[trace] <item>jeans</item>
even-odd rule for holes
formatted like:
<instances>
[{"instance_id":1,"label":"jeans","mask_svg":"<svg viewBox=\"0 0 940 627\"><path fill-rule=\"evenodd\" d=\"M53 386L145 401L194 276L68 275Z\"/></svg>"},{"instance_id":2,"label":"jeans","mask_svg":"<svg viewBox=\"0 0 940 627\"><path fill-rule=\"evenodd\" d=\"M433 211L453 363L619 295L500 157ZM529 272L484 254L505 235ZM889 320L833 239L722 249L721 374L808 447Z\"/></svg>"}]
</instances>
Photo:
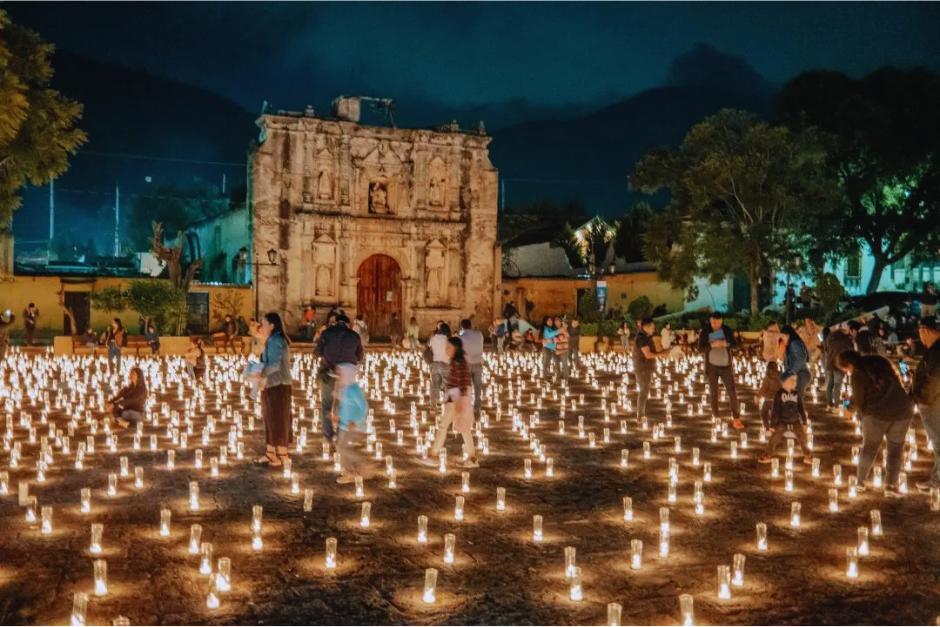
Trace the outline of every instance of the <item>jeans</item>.
<instances>
[{"instance_id":1,"label":"jeans","mask_svg":"<svg viewBox=\"0 0 940 627\"><path fill-rule=\"evenodd\" d=\"M841 404L841 390L845 374L840 370L836 368L831 368L826 366L826 400L828 404L836 406Z\"/></svg>"},{"instance_id":2,"label":"jeans","mask_svg":"<svg viewBox=\"0 0 940 627\"><path fill-rule=\"evenodd\" d=\"M112 342L108 346L108 358L109 362L114 363L117 369L120 370L122 362L121 348Z\"/></svg>"},{"instance_id":3,"label":"jeans","mask_svg":"<svg viewBox=\"0 0 940 627\"><path fill-rule=\"evenodd\" d=\"M572 349L569 354L569 367L571 366L580 367L581 363L581 357L580 350L578 346L579 338L572 341L574 345Z\"/></svg>"},{"instance_id":4,"label":"jeans","mask_svg":"<svg viewBox=\"0 0 940 627\"><path fill-rule=\"evenodd\" d=\"M430 401L436 404L440 403L443 390L447 377L449 365L443 362L433 362L431 365L431 393Z\"/></svg>"},{"instance_id":5,"label":"jeans","mask_svg":"<svg viewBox=\"0 0 940 627\"><path fill-rule=\"evenodd\" d=\"M719 416L719 380L723 383L730 400L732 416L736 419L740 419L740 410L737 398L733 370L731 366L717 367L709 365L706 369L706 376L710 393L710 400L712 415Z\"/></svg>"},{"instance_id":6,"label":"jeans","mask_svg":"<svg viewBox=\"0 0 940 627\"><path fill-rule=\"evenodd\" d=\"M636 371L636 377L639 388L637 404L637 418L643 418L646 414L646 410L651 384L653 373L652 369L645 370L641 369Z\"/></svg>"},{"instance_id":7,"label":"jeans","mask_svg":"<svg viewBox=\"0 0 940 627\"><path fill-rule=\"evenodd\" d=\"M887 470L886 485L893 488L897 485L906 433L911 421L909 418L893 421L886 421L877 419L870 416L861 416L861 422L863 437L863 445L858 466L857 475L860 484L865 481L876 458L883 438L887 438Z\"/></svg>"},{"instance_id":8,"label":"jeans","mask_svg":"<svg viewBox=\"0 0 940 627\"><path fill-rule=\"evenodd\" d=\"M335 433L333 426L331 417L333 405L333 395L335 380L331 375L325 379L321 378L320 383L321 414L322 422L322 430L324 437L328 440L333 440Z\"/></svg>"},{"instance_id":9,"label":"jeans","mask_svg":"<svg viewBox=\"0 0 940 627\"><path fill-rule=\"evenodd\" d=\"M796 372L797 378L797 392L800 399L806 405L806 392L811 379L811 372L807 369L803 369Z\"/></svg>"},{"instance_id":10,"label":"jeans","mask_svg":"<svg viewBox=\"0 0 940 627\"><path fill-rule=\"evenodd\" d=\"M554 379L563 381L567 380L569 367L569 352L559 353L554 353Z\"/></svg>"},{"instance_id":11,"label":"jeans","mask_svg":"<svg viewBox=\"0 0 940 627\"><path fill-rule=\"evenodd\" d=\"M505 337L501 335L496 337L496 347L497 353L502 353L504 349Z\"/></svg>"},{"instance_id":12,"label":"jeans","mask_svg":"<svg viewBox=\"0 0 940 627\"><path fill-rule=\"evenodd\" d=\"M932 406L929 405L919 404L919 410L924 428L933 447L934 459L934 463L929 482L933 486L940 487L940 405L936 404Z\"/></svg>"},{"instance_id":13,"label":"jeans","mask_svg":"<svg viewBox=\"0 0 940 627\"><path fill-rule=\"evenodd\" d=\"M554 351L543 347L542 352L542 376L546 378L550 377L554 360Z\"/></svg>"},{"instance_id":14,"label":"jeans","mask_svg":"<svg viewBox=\"0 0 940 627\"><path fill-rule=\"evenodd\" d=\"M483 367L481 362L477 364L469 364L469 368L473 387L473 408L474 412L479 412L482 405L482 377Z\"/></svg>"},{"instance_id":15,"label":"jeans","mask_svg":"<svg viewBox=\"0 0 940 627\"><path fill-rule=\"evenodd\" d=\"M336 449L340 456L340 464L343 471L352 475L360 475L362 466L363 456L361 452L366 436L365 432L359 429L354 426L350 426L342 430L337 438Z\"/></svg>"}]
</instances>

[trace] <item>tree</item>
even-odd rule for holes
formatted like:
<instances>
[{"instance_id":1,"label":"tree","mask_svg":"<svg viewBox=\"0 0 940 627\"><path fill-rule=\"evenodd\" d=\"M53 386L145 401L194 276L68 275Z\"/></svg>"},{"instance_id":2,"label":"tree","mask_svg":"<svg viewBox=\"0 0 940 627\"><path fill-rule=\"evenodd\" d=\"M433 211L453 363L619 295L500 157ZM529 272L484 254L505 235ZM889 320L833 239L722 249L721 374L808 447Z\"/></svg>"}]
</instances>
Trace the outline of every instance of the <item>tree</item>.
<instances>
[{"instance_id":1,"label":"tree","mask_svg":"<svg viewBox=\"0 0 940 627\"><path fill-rule=\"evenodd\" d=\"M152 222L151 248L153 255L166 264L168 275L172 285L185 294L189 292L189 287L203 263L203 259L187 259L183 251L185 239L183 232L177 232L176 243L168 247L164 241L164 232L162 223Z\"/></svg>"},{"instance_id":2,"label":"tree","mask_svg":"<svg viewBox=\"0 0 940 627\"><path fill-rule=\"evenodd\" d=\"M643 252L644 244L644 237L655 215L654 210L647 202L639 202L626 212L619 221L619 227L613 243L615 254L629 263L641 262L646 259Z\"/></svg>"},{"instance_id":3,"label":"tree","mask_svg":"<svg viewBox=\"0 0 940 627\"><path fill-rule=\"evenodd\" d=\"M836 190L834 182L826 176L825 151L811 131L796 132L758 120L746 111L724 110L692 127L677 150L656 150L641 159L629 181L632 188L651 194L666 187L672 195L667 210L653 219L646 234L644 252L649 260L658 264L659 275L680 289L689 289L697 275L706 275L714 284L732 274L744 274L750 286L750 312L759 312L759 286L782 262L807 245L808 236L801 228L808 213L829 211Z\"/></svg>"},{"instance_id":4,"label":"tree","mask_svg":"<svg viewBox=\"0 0 940 627\"><path fill-rule=\"evenodd\" d=\"M92 308L107 313L119 312L127 309L127 297L125 291L118 287L114 286L110 286L99 290L92 291L90 296Z\"/></svg>"},{"instance_id":5,"label":"tree","mask_svg":"<svg viewBox=\"0 0 940 627\"><path fill-rule=\"evenodd\" d=\"M816 279L815 288L815 293L817 298L820 302L824 319L828 321L837 310L840 302L845 297L845 290L835 275L831 273L823 273Z\"/></svg>"},{"instance_id":6,"label":"tree","mask_svg":"<svg viewBox=\"0 0 940 627\"><path fill-rule=\"evenodd\" d=\"M838 213L813 230L834 237L836 252L844 252L864 242L874 259L873 271L866 288L867 293L875 292L886 267L920 251L940 249L940 231L937 226L940 209L940 75L923 69L903 70L887 68L857 80L835 72L810 72L802 74L789 82L778 97L778 114L793 129L818 128L830 144L828 165L841 184L842 198Z\"/></svg>"},{"instance_id":7,"label":"tree","mask_svg":"<svg viewBox=\"0 0 940 627\"><path fill-rule=\"evenodd\" d=\"M648 297L644 295L636 298L629 303L627 308L631 320L638 322L648 316L652 315L653 307L652 303Z\"/></svg>"},{"instance_id":8,"label":"tree","mask_svg":"<svg viewBox=\"0 0 940 627\"><path fill-rule=\"evenodd\" d=\"M4 11L0 9L0 228L8 229L14 211L21 206L20 190L25 184L42 185L66 171L69 159L86 140L86 134L74 126L82 112L82 106L48 87L54 71L50 62L55 47L42 41L35 32L11 23Z\"/></svg>"},{"instance_id":9,"label":"tree","mask_svg":"<svg viewBox=\"0 0 940 627\"><path fill-rule=\"evenodd\" d=\"M173 328L178 336L185 321L186 305L185 292L181 292L178 288L168 281L159 279L137 280L131 282L126 291L127 306L138 313L145 321L154 323L157 328L162 330Z\"/></svg>"},{"instance_id":10,"label":"tree","mask_svg":"<svg viewBox=\"0 0 940 627\"><path fill-rule=\"evenodd\" d=\"M225 212L230 206L229 199L218 196L216 189L206 186L197 186L189 188L182 188L168 185L155 187L150 193L134 196L127 222L127 235L135 250L146 250L150 242L153 222L159 222L167 232L176 232L184 230L193 223Z\"/></svg>"},{"instance_id":11,"label":"tree","mask_svg":"<svg viewBox=\"0 0 940 627\"><path fill-rule=\"evenodd\" d=\"M620 223L611 224L596 216L589 221L581 228L574 232L575 242L579 249L583 263L590 267L601 268L606 260L609 246L616 236Z\"/></svg>"}]
</instances>

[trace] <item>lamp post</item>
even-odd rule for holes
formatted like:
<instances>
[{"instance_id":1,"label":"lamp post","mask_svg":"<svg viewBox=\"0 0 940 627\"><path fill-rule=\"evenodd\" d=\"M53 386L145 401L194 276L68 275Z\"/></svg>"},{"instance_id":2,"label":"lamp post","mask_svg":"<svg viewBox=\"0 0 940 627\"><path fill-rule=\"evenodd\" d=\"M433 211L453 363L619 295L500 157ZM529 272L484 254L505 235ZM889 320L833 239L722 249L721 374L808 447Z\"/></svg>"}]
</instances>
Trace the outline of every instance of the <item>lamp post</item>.
<instances>
[{"instance_id":1,"label":"lamp post","mask_svg":"<svg viewBox=\"0 0 940 627\"><path fill-rule=\"evenodd\" d=\"M267 251L268 263L263 263L258 261L257 253L253 256L254 276L255 306L255 318L257 321L260 317L260 306L259 299L260 291L259 278L260 280L259 266L278 266L278 251L272 248Z\"/></svg>"}]
</instances>

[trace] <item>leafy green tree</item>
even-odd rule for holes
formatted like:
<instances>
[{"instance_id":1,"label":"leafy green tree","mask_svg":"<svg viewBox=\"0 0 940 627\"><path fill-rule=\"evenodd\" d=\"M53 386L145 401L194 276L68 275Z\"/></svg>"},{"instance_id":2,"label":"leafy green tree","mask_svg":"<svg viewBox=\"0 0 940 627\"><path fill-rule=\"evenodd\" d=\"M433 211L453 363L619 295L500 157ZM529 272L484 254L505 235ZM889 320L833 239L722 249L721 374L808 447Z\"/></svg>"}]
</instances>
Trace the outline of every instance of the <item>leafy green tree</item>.
<instances>
[{"instance_id":1,"label":"leafy green tree","mask_svg":"<svg viewBox=\"0 0 940 627\"><path fill-rule=\"evenodd\" d=\"M851 250L861 239L874 258L874 268L866 289L869 294L876 290L885 268L913 253L940 250L940 231L937 227L940 210L940 74L923 69L909 70L886 68L857 80L836 72L807 72L789 81L778 98L778 114L793 130L814 127L824 133L829 143L829 166L841 184L842 196L838 212L819 223L813 231L834 241L836 246L822 245L839 253Z\"/></svg>"},{"instance_id":2,"label":"leafy green tree","mask_svg":"<svg viewBox=\"0 0 940 627\"><path fill-rule=\"evenodd\" d=\"M632 321L639 321L646 317L651 315L653 310L653 304L647 296L643 295L631 301L628 305L627 309Z\"/></svg>"},{"instance_id":3,"label":"leafy green tree","mask_svg":"<svg viewBox=\"0 0 940 627\"><path fill-rule=\"evenodd\" d=\"M835 275L831 273L822 273L816 280L814 292L820 303L822 312L824 319L828 321L837 310L840 302L845 296L845 290Z\"/></svg>"},{"instance_id":4,"label":"leafy green tree","mask_svg":"<svg viewBox=\"0 0 940 627\"><path fill-rule=\"evenodd\" d=\"M74 126L82 114L82 106L49 87L53 72L51 61L54 48L29 29L11 23L5 12L0 9L0 229L8 229L14 211L21 206L20 190L25 184L42 185L66 171L69 159L86 140L86 134Z\"/></svg>"},{"instance_id":5,"label":"leafy green tree","mask_svg":"<svg viewBox=\"0 0 940 627\"><path fill-rule=\"evenodd\" d=\"M641 262L645 260L644 249L644 237L656 214L650 205L645 202L639 202L626 212L619 221L619 227L613 243L615 254L629 263Z\"/></svg>"},{"instance_id":6,"label":"leafy green tree","mask_svg":"<svg viewBox=\"0 0 940 627\"><path fill-rule=\"evenodd\" d=\"M147 321L153 322L158 329L164 330L172 328L178 335L183 323L186 310L185 292L182 292L169 281L156 279L150 280L136 280L131 282L126 292L127 306L138 313Z\"/></svg>"},{"instance_id":7,"label":"leafy green tree","mask_svg":"<svg viewBox=\"0 0 940 627\"><path fill-rule=\"evenodd\" d=\"M110 286L102 289L92 291L90 295L91 304L94 309L108 313L119 312L128 308L127 295L125 291L118 287L114 286Z\"/></svg>"},{"instance_id":8,"label":"leafy green tree","mask_svg":"<svg viewBox=\"0 0 940 627\"><path fill-rule=\"evenodd\" d=\"M811 132L799 132L762 122L746 111L724 110L693 126L677 150L659 149L648 154L637 165L630 179L631 187L651 194L666 187L672 196L667 210L653 219L646 234L644 252L649 260L658 264L659 275L681 289L688 289L699 274L716 283L730 275L743 274L750 285L750 311L759 311L759 285L797 251L806 246L809 235L802 229L809 213L829 211L837 191L834 182L826 173L824 148Z\"/></svg>"}]
</instances>

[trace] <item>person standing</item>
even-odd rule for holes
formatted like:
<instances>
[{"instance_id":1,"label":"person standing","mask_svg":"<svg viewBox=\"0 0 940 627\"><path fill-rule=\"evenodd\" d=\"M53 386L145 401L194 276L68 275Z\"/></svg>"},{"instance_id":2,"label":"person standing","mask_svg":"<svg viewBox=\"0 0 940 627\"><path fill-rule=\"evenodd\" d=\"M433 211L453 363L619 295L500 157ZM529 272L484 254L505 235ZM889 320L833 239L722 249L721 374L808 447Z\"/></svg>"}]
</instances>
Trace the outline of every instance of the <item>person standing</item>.
<instances>
[{"instance_id":1,"label":"person standing","mask_svg":"<svg viewBox=\"0 0 940 627\"><path fill-rule=\"evenodd\" d=\"M107 408L117 420L118 425L122 428L134 425L143 420L148 396L148 391L141 368L134 366L130 372L130 383L120 390L117 395L108 401Z\"/></svg>"},{"instance_id":2,"label":"person standing","mask_svg":"<svg viewBox=\"0 0 940 627\"><path fill-rule=\"evenodd\" d=\"M782 330L784 337L784 368L785 372L793 373L797 376L796 389L801 401L805 404L805 393L811 379L809 368L809 352L805 344L795 329L787 324Z\"/></svg>"},{"instance_id":3,"label":"person standing","mask_svg":"<svg viewBox=\"0 0 940 627\"><path fill-rule=\"evenodd\" d=\"M207 356L204 348L203 339L196 337L191 340L191 345L185 357L191 376L198 382L204 378L207 368Z\"/></svg>"},{"instance_id":4,"label":"person standing","mask_svg":"<svg viewBox=\"0 0 940 627\"><path fill-rule=\"evenodd\" d=\"M444 390L444 385L447 376L450 359L447 346L451 332L449 326L441 320L428 342L428 349L430 356L431 380L430 403L439 404L442 400L441 395Z\"/></svg>"},{"instance_id":5,"label":"person standing","mask_svg":"<svg viewBox=\"0 0 940 627\"><path fill-rule=\"evenodd\" d=\"M127 337L126 332L119 318L113 318L107 334L105 343L108 351L108 361L114 365L120 371L122 359L122 347L126 345Z\"/></svg>"},{"instance_id":6,"label":"person standing","mask_svg":"<svg viewBox=\"0 0 940 627\"><path fill-rule=\"evenodd\" d=\"M857 351L863 355L875 354L877 352L874 343L874 339L869 327L862 324L856 320L852 320L848 322L848 329L853 339Z\"/></svg>"},{"instance_id":7,"label":"person standing","mask_svg":"<svg viewBox=\"0 0 940 627\"><path fill-rule=\"evenodd\" d=\"M936 312L938 301L938 295L934 284L930 282L924 284L924 290L920 298L921 304L921 314L922 318L925 318L934 316Z\"/></svg>"},{"instance_id":8,"label":"person standing","mask_svg":"<svg viewBox=\"0 0 940 627\"><path fill-rule=\"evenodd\" d=\"M479 468L476 455L472 431L474 419L469 392L471 382L470 371L466 361L461 337L448 338L447 349L449 364L446 386L446 400L442 419L438 428L428 461L433 465L437 464L437 457L444 446L448 432L452 424L458 433L462 435L467 461L463 464L464 468Z\"/></svg>"},{"instance_id":9,"label":"person standing","mask_svg":"<svg viewBox=\"0 0 940 627\"><path fill-rule=\"evenodd\" d=\"M572 364L576 367L580 367L581 363L580 343L581 335L581 329L580 322L576 317L571 319L568 330L569 338L569 364Z\"/></svg>"},{"instance_id":10,"label":"person standing","mask_svg":"<svg viewBox=\"0 0 940 627\"><path fill-rule=\"evenodd\" d=\"M630 342L631 330L629 324L626 320L623 320L617 331L617 334L620 340L622 348L625 354L628 352Z\"/></svg>"},{"instance_id":11,"label":"person standing","mask_svg":"<svg viewBox=\"0 0 940 627\"><path fill-rule=\"evenodd\" d=\"M661 346L662 350L665 351L672 347L674 340L674 334L670 322L666 322L660 332Z\"/></svg>"},{"instance_id":12,"label":"person standing","mask_svg":"<svg viewBox=\"0 0 940 627\"><path fill-rule=\"evenodd\" d=\"M336 382L333 396L334 404L330 418L333 424L334 430L338 433L336 449L340 456L341 472L336 481L340 484L347 484L353 482L356 476L361 476L363 457L361 453L366 437L366 417L368 413L368 404L363 391L357 381L358 366L354 364L338 364L336 368Z\"/></svg>"},{"instance_id":13,"label":"person standing","mask_svg":"<svg viewBox=\"0 0 940 627\"><path fill-rule=\"evenodd\" d=\"M921 319L918 332L926 351L913 376L911 392L912 398L917 404L923 425L932 445L934 457L934 465L928 481L916 483L920 491L929 492L931 488L940 488L940 323L936 316L929 316Z\"/></svg>"},{"instance_id":14,"label":"person standing","mask_svg":"<svg viewBox=\"0 0 940 627\"><path fill-rule=\"evenodd\" d=\"M472 328L471 319L462 319L460 337L465 358L470 372L473 388L473 410L475 415L479 414L482 406L482 385L484 338L481 332Z\"/></svg>"},{"instance_id":15,"label":"person standing","mask_svg":"<svg viewBox=\"0 0 940 627\"><path fill-rule=\"evenodd\" d=\"M39 311L34 302L30 302L24 311L23 315L23 319L27 345L31 346L34 344L35 334L37 324L39 315Z\"/></svg>"},{"instance_id":16,"label":"person standing","mask_svg":"<svg viewBox=\"0 0 940 627\"><path fill-rule=\"evenodd\" d=\"M820 338L819 336L820 330L818 326L812 318L806 317L801 325L796 329L797 333L807 349L810 364L815 363L819 360L820 354Z\"/></svg>"},{"instance_id":17,"label":"person standing","mask_svg":"<svg viewBox=\"0 0 940 627\"><path fill-rule=\"evenodd\" d=\"M253 375L262 387L261 397L262 415L264 421L266 450L265 455L254 460L257 464L280 468L289 457L288 448L293 439L291 410L292 402L291 394L292 390L290 368L289 340L284 330L281 318L276 312L269 312L261 318L261 336L264 341L264 349L260 359L262 367L258 374Z\"/></svg>"},{"instance_id":18,"label":"person standing","mask_svg":"<svg viewBox=\"0 0 940 627\"><path fill-rule=\"evenodd\" d=\"M761 343L762 351L761 355L764 362L777 362L781 360L781 344L783 340L783 334L781 333L779 324L775 319L768 322L764 331L761 332Z\"/></svg>"},{"instance_id":19,"label":"person standing","mask_svg":"<svg viewBox=\"0 0 940 627\"><path fill-rule=\"evenodd\" d=\"M906 433L912 420L914 403L904 389L898 376L888 360L878 355L861 355L857 351L851 350L842 353L837 361L840 369L850 375L853 394L852 403L858 413L863 433L863 444L857 471L858 487L862 489L880 448L883 439L887 440L887 481L884 495L892 497L902 496L898 489L898 482Z\"/></svg>"},{"instance_id":20,"label":"person standing","mask_svg":"<svg viewBox=\"0 0 940 627\"><path fill-rule=\"evenodd\" d=\"M555 371L554 376L554 381L566 381L568 376L570 343L569 340L569 334L566 322L561 316L554 319L554 327L557 333L555 337L554 364Z\"/></svg>"},{"instance_id":21,"label":"person standing","mask_svg":"<svg viewBox=\"0 0 940 627\"><path fill-rule=\"evenodd\" d=\"M843 327L838 327L829 332L823 344L823 360L826 376L826 402L828 408L833 409L840 407L842 403L841 391L843 386L844 374L837 364L839 356L846 351L855 349L851 335Z\"/></svg>"},{"instance_id":22,"label":"person standing","mask_svg":"<svg viewBox=\"0 0 940 627\"><path fill-rule=\"evenodd\" d=\"M301 322L303 332L302 335L305 341L312 341L314 334L316 319L316 311L315 307L311 305L304 306Z\"/></svg>"},{"instance_id":23,"label":"person standing","mask_svg":"<svg viewBox=\"0 0 940 627\"><path fill-rule=\"evenodd\" d=\"M6 355L9 345L9 335L11 327L15 320L15 315L9 310L5 310L0 316L0 359L3 359Z\"/></svg>"},{"instance_id":24,"label":"person standing","mask_svg":"<svg viewBox=\"0 0 940 627\"><path fill-rule=\"evenodd\" d=\"M739 430L745 428L740 416L740 409L737 399L732 357L732 351L737 345L732 331L723 321L723 315L716 311L710 314L708 328L704 328L698 337L699 349L704 355L706 378L709 386L711 410L714 417L719 417L719 381L722 382L728 394L731 407L733 429Z\"/></svg>"},{"instance_id":25,"label":"person standing","mask_svg":"<svg viewBox=\"0 0 940 627\"><path fill-rule=\"evenodd\" d=\"M640 321L639 328L634 343L634 350L633 354L634 370L638 386L637 415L638 421L646 416L646 410L652 378L656 368L655 359L666 358L670 354L668 350L657 351L653 337L655 333L655 321L648 316Z\"/></svg>"},{"instance_id":26,"label":"person standing","mask_svg":"<svg viewBox=\"0 0 940 627\"><path fill-rule=\"evenodd\" d=\"M363 346L369 345L369 330L362 313L361 312L356 315L356 319L353 323L353 330L358 333Z\"/></svg>"},{"instance_id":27,"label":"person standing","mask_svg":"<svg viewBox=\"0 0 940 627\"><path fill-rule=\"evenodd\" d=\"M391 346L393 350L400 348L403 336L402 322L397 313L392 312L389 324L389 331Z\"/></svg>"},{"instance_id":28,"label":"person standing","mask_svg":"<svg viewBox=\"0 0 940 627\"><path fill-rule=\"evenodd\" d=\"M412 316L409 321L407 332L407 337L409 344L409 348L412 350L418 350L420 346L420 329L416 317Z\"/></svg>"},{"instance_id":29,"label":"person standing","mask_svg":"<svg viewBox=\"0 0 940 627\"><path fill-rule=\"evenodd\" d=\"M806 446L806 439L805 426L807 422L807 413L801 397L797 392L798 379L796 373L785 371L781 378L781 385L774 395L769 420L769 427L772 433L764 453L758 460L761 463L771 463L777 447L784 438L787 431L792 432L800 446L804 463L811 463L812 459Z\"/></svg>"},{"instance_id":30,"label":"person standing","mask_svg":"<svg viewBox=\"0 0 940 627\"><path fill-rule=\"evenodd\" d=\"M344 314L336 314L335 322L320 334L316 348L316 355L320 357L318 373L320 392L323 436L331 443L336 435L330 418L333 407L333 394L335 379L335 368L342 363L357 365L361 362L363 355L363 348L360 336L356 332L349 328L349 318Z\"/></svg>"},{"instance_id":31,"label":"person standing","mask_svg":"<svg viewBox=\"0 0 940 627\"><path fill-rule=\"evenodd\" d=\"M553 318L550 316L544 316L541 330L542 358L542 376L547 379L551 378L551 373L554 362L555 338L557 331L554 327Z\"/></svg>"}]
</instances>

